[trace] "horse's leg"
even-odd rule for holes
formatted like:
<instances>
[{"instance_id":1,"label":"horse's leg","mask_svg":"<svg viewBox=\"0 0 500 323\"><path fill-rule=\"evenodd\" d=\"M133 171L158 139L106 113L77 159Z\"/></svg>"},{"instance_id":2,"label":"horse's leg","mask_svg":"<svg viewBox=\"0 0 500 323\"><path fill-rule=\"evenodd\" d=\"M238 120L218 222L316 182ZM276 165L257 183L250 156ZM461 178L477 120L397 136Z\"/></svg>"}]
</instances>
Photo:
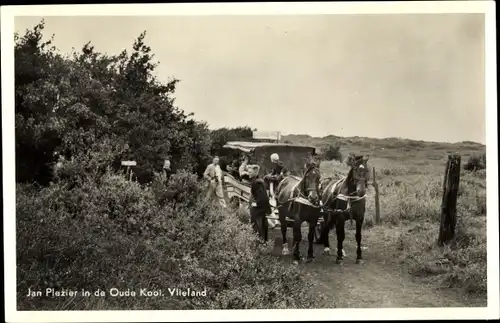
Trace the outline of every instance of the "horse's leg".
<instances>
[{"instance_id":1,"label":"horse's leg","mask_svg":"<svg viewBox=\"0 0 500 323\"><path fill-rule=\"evenodd\" d=\"M308 250L308 254L307 258L308 262L312 261L314 258L314 234L317 223L318 222L316 216L315 219L310 221L309 222L308 242L309 242Z\"/></svg>"},{"instance_id":2,"label":"horse's leg","mask_svg":"<svg viewBox=\"0 0 500 323\"><path fill-rule=\"evenodd\" d=\"M357 264L361 264L362 262L362 252L361 247L362 231L363 217L356 217L356 231L355 236L357 244L357 257L356 262Z\"/></svg>"},{"instance_id":3,"label":"horse's leg","mask_svg":"<svg viewBox=\"0 0 500 323\"><path fill-rule=\"evenodd\" d=\"M343 243L345 236L345 223L344 218L339 216L337 219L336 224L337 244L337 256L336 263L338 264L342 264L343 260Z\"/></svg>"},{"instance_id":4,"label":"horse's leg","mask_svg":"<svg viewBox=\"0 0 500 323\"><path fill-rule=\"evenodd\" d=\"M282 235L282 255L288 255L289 253L287 235L287 230L288 228L286 218L286 207L282 206L279 209L279 215L280 227Z\"/></svg>"},{"instance_id":5,"label":"horse's leg","mask_svg":"<svg viewBox=\"0 0 500 323\"><path fill-rule=\"evenodd\" d=\"M323 244L326 248L327 239L325 239L325 235L327 238L329 231L328 229L327 231L328 224L329 226L330 217L329 213L325 213L325 214L323 217L323 223L320 236L318 240L318 244Z\"/></svg>"},{"instance_id":6,"label":"horse's leg","mask_svg":"<svg viewBox=\"0 0 500 323\"><path fill-rule=\"evenodd\" d=\"M319 242L323 244L324 246L324 253L329 254L330 252L329 236L329 232L332 230L335 225L335 218L332 212L328 212L324 219L324 224L320 237Z\"/></svg>"},{"instance_id":7,"label":"horse's leg","mask_svg":"<svg viewBox=\"0 0 500 323\"><path fill-rule=\"evenodd\" d=\"M294 248L293 254L294 258L294 262L298 263L300 260L300 243L302 239L301 230L301 226L302 222L299 215L300 208L297 209L293 208L292 210L294 222L293 224Z\"/></svg>"}]
</instances>

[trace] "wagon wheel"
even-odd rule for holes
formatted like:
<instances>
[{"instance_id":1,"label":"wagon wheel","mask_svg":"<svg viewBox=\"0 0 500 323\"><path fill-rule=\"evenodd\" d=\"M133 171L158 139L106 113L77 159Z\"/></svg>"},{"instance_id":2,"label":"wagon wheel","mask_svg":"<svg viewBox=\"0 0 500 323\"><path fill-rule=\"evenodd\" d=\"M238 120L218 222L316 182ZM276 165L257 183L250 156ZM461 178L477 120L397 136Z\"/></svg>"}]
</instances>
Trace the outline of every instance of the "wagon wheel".
<instances>
[{"instance_id":1,"label":"wagon wheel","mask_svg":"<svg viewBox=\"0 0 500 323\"><path fill-rule=\"evenodd\" d=\"M235 212L239 209L240 205L240 201L238 197L236 196L234 196L230 198L229 203L229 209L231 212Z\"/></svg>"}]
</instances>

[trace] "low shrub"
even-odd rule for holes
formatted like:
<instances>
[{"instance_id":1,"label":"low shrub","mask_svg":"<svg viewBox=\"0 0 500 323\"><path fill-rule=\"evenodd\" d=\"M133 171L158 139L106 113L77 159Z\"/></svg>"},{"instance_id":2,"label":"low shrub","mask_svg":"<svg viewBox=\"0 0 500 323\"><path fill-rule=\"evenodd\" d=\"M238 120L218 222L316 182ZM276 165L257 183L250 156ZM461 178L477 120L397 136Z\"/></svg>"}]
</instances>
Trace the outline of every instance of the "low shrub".
<instances>
[{"instance_id":1,"label":"low shrub","mask_svg":"<svg viewBox=\"0 0 500 323\"><path fill-rule=\"evenodd\" d=\"M467 293L486 295L487 288L486 235L483 228L479 231L467 218L458 225L455 237L449 244L443 248L437 245L439 225L435 223L429 223L421 225L415 225L412 229L401 234L398 244L398 248L401 252L401 260L408 265L411 274L422 277L444 288L458 288Z\"/></svg>"},{"instance_id":2,"label":"low shrub","mask_svg":"<svg viewBox=\"0 0 500 323\"><path fill-rule=\"evenodd\" d=\"M486 190L484 178L479 175L481 171L471 172L462 171L457 204L457 223L455 239L444 248L437 245L437 241L439 230L443 189L443 174L433 171L419 173L411 173L409 168L401 166L396 169L387 168L386 177L382 177L379 182L381 211L381 218L383 222L393 225L397 225L403 231L395 242L395 248L398 252L401 261L406 264L411 274L422 277L436 285L446 288L458 288L467 293L473 293L482 296L486 295Z\"/></svg>"},{"instance_id":3,"label":"low shrub","mask_svg":"<svg viewBox=\"0 0 500 323\"><path fill-rule=\"evenodd\" d=\"M192 206L197 202L197 198L203 194L203 186L199 181L197 175L181 170L176 173L171 175L169 179L164 173L155 173L150 187L154 195L157 202L161 205L165 205L167 202L172 203L181 203L187 206Z\"/></svg>"},{"instance_id":4,"label":"low shrub","mask_svg":"<svg viewBox=\"0 0 500 323\"><path fill-rule=\"evenodd\" d=\"M335 160L342 161L342 155L340 151L340 145L334 145L330 144L325 148L324 149L321 154L322 154L323 158L328 161Z\"/></svg>"},{"instance_id":5,"label":"low shrub","mask_svg":"<svg viewBox=\"0 0 500 323\"><path fill-rule=\"evenodd\" d=\"M472 155L464 165L464 169L468 171L476 171L486 169L486 153L481 153L483 154L476 154Z\"/></svg>"},{"instance_id":6,"label":"low shrub","mask_svg":"<svg viewBox=\"0 0 500 323\"><path fill-rule=\"evenodd\" d=\"M321 306L321 295L306 298L301 295L310 288L295 267L284 265L270 255L270 246L260 243L248 224L241 223L236 217L230 216L216 206L207 205L197 198L200 188L195 177L187 173L179 173L172 176L166 186L167 197L159 196L161 177L147 189L134 182L127 181L125 176L107 171L98 182L89 179L81 180L71 188L65 179L44 188L18 184L16 191L17 227L17 298L19 310L100 310L123 309L195 309L238 308L306 308ZM106 292L104 297L46 297L26 298L27 289L44 291L49 288ZM168 297L110 297L110 288L139 293L139 289L160 290ZM170 297L168 288L207 290L207 297Z\"/></svg>"},{"instance_id":7,"label":"low shrub","mask_svg":"<svg viewBox=\"0 0 500 323\"><path fill-rule=\"evenodd\" d=\"M418 181L384 186L382 197L384 205L384 213L382 220L392 223L404 224L407 229L400 235L397 247L401 252L401 260L409 265L410 273L423 277L445 288L458 288L468 293L486 295L486 192L484 187L476 183L477 179L470 175L462 177L457 205L457 224L455 238L444 248L438 246L437 241L439 229L442 188L439 180L428 177L423 177Z\"/></svg>"}]
</instances>

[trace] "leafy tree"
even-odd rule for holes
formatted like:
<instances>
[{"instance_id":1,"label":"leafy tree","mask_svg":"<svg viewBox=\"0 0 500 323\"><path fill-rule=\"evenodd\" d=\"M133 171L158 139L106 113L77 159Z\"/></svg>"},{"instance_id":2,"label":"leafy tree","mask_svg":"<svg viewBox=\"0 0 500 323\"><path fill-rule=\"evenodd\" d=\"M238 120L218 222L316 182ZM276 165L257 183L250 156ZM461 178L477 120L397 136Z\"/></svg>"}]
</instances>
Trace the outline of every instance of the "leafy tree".
<instances>
[{"instance_id":1,"label":"leafy tree","mask_svg":"<svg viewBox=\"0 0 500 323\"><path fill-rule=\"evenodd\" d=\"M98 53L90 43L85 44L79 52L74 52L69 55L62 55L52 45L52 39L43 42L43 21L32 30L27 30L23 37L16 36L15 56L16 68L16 157L17 181L22 182L36 181L46 185L52 178L52 166L61 155L67 160L88 161L96 143L108 143L110 147L99 147L99 151L115 152L97 165L93 162L83 168L104 168L108 166L118 168L122 159L136 160L138 165L134 170L140 182L151 181L154 171L161 169L163 158L170 158L173 169L200 170L207 159L210 147L209 131L206 124L191 120L192 114L187 114L174 105L173 97L178 80L172 79L166 83L161 82L153 75L157 64L149 46L145 44L145 31L136 39L130 54L125 50L117 55Z\"/></svg>"},{"instance_id":2,"label":"leafy tree","mask_svg":"<svg viewBox=\"0 0 500 323\"><path fill-rule=\"evenodd\" d=\"M223 146L225 144L229 141L252 141L252 137L253 133L252 129L249 127L243 127L229 128L223 127L225 128L220 128L213 131L210 134L212 144L210 150L212 154L218 154L220 150Z\"/></svg>"},{"instance_id":3,"label":"leafy tree","mask_svg":"<svg viewBox=\"0 0 500 323\"><path fill-rule=\"evenodd\" d=\"M56 59L55 49L51 45L52 39L42 41L43 20L39 25L35 26L33 30L27 30L25 35L22 39L15 35L15 125L16 147L16 177L22 181L37 179L42 182L47 182L50 177L51 170L49 163L53 158L52 153L60 141L60 128L55 115L55 109L56 89L53 84L55 80L54 73L62 68L61 61Z\"/></svg>"}]
</instances>

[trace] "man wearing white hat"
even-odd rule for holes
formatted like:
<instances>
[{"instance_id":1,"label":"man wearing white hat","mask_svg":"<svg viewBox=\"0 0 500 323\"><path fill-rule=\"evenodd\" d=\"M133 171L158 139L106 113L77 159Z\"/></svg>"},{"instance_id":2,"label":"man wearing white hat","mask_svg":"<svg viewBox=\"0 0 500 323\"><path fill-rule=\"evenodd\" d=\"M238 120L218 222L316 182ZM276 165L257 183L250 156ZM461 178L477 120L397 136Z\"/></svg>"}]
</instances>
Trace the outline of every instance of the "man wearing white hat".
<instances>
[{"instance_id":1,"label":"man wearing white hat","mask_svg":"<svg viewBox=\"0 0 500 323\"><path fill-rule=\"evenodd\" d=\"M279 159L279 155L277 153L273 153L270 157L272 164L273 162L273 167L272 172L268 174L263 178L269 183L269 190L271 198L271 205L276 208L275 189L279 183L284 177L289 175L289 171Z\"/></svg>"}]
</instances>

